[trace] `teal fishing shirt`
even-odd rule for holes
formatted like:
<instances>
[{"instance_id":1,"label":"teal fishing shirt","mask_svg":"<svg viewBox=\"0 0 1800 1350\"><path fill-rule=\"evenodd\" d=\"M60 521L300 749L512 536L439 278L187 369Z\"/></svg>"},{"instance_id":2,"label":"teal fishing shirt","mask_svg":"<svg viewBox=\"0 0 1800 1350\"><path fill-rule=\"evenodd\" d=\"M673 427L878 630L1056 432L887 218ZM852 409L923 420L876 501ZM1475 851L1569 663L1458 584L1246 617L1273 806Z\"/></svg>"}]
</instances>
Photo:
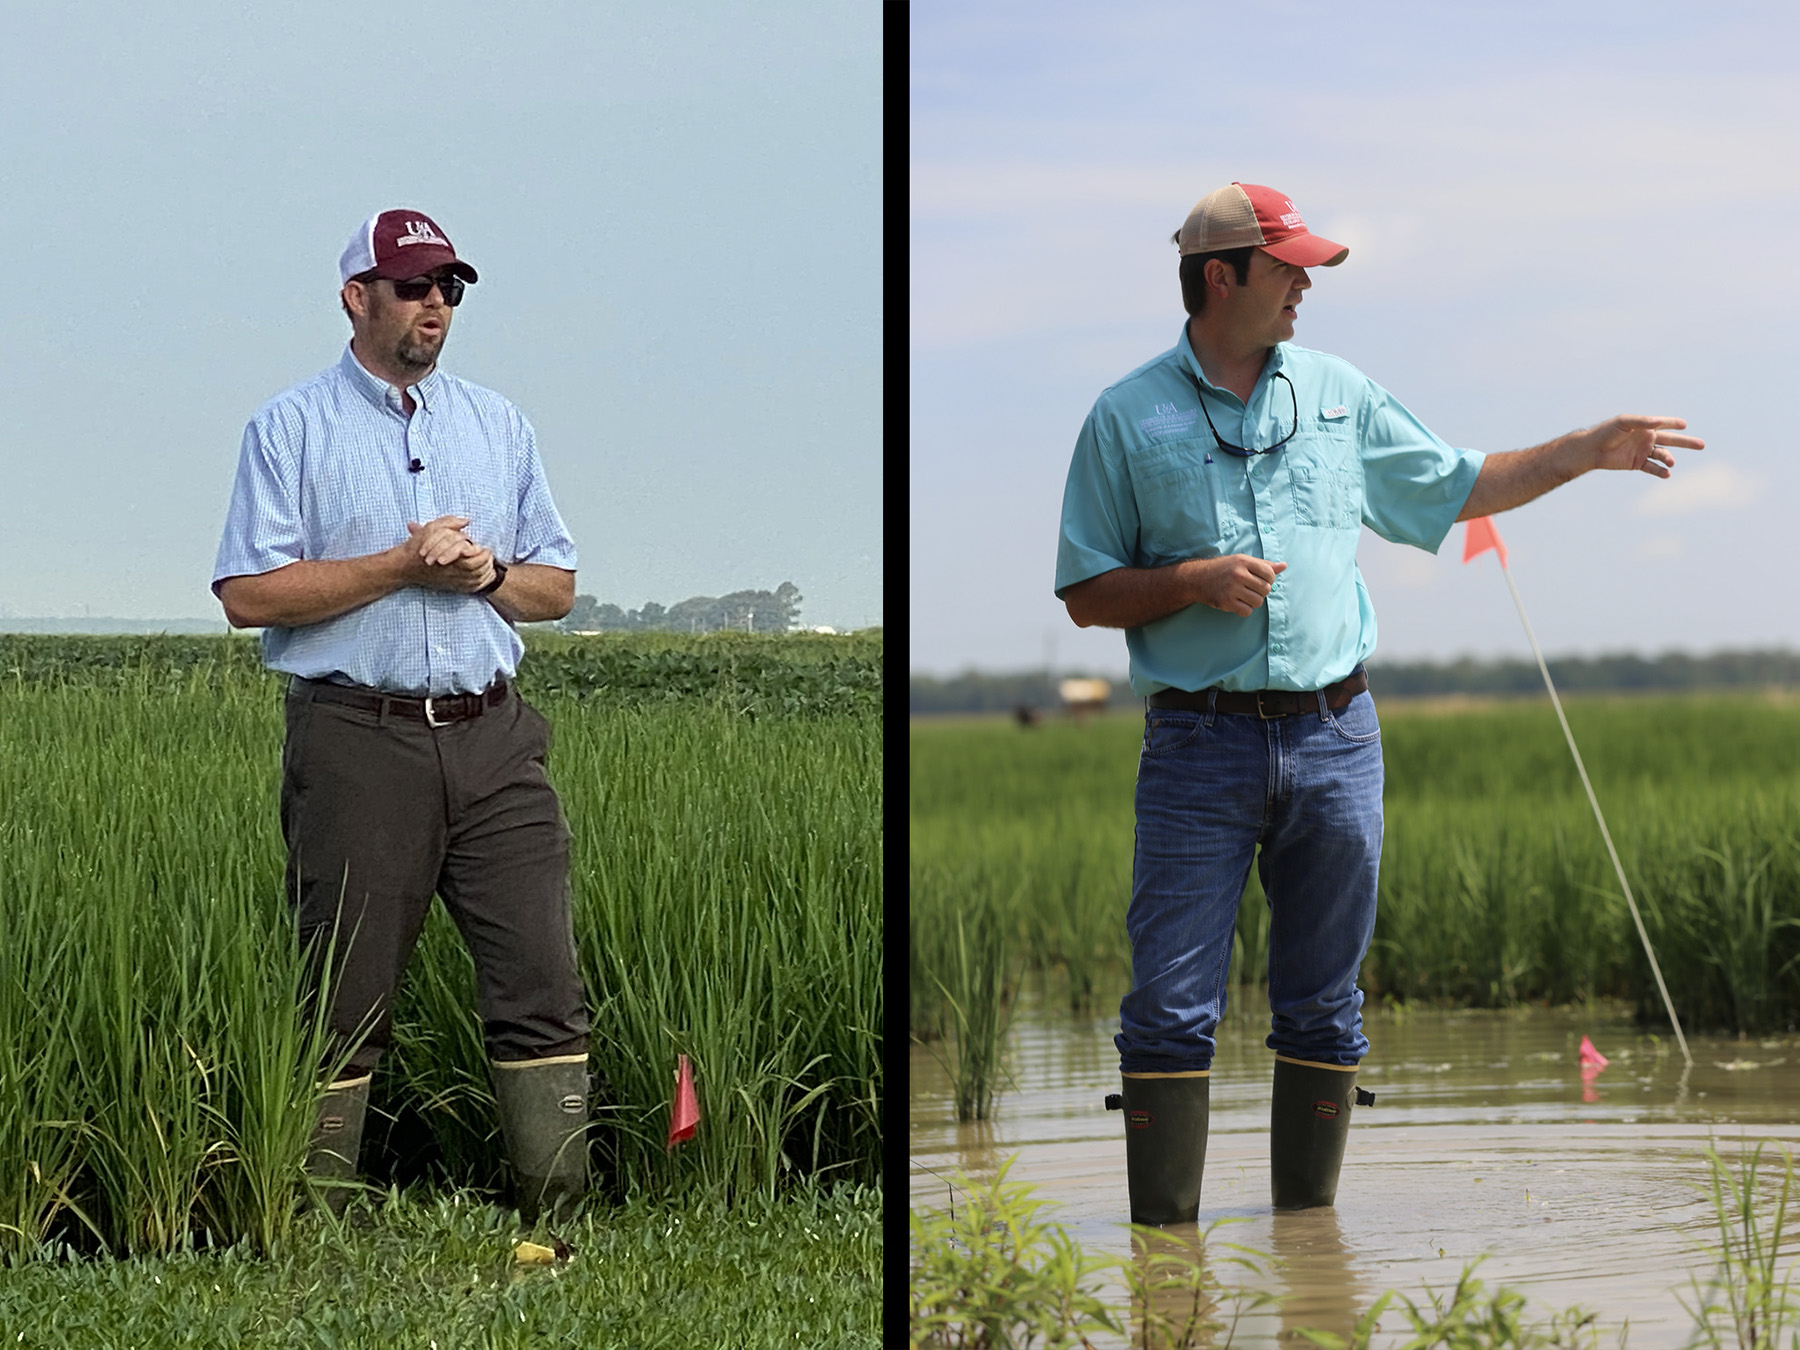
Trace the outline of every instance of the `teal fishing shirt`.
<instances>
[{"instance_id":1,"label":"teal fishing shirt","mask_svg":"<svg viewBox=\"0 0 1800 1350\"><path fill-rule=\"evenodd\" d=\"M1468 497L1485 457L1480 451L1452 448L1422 425L1403 405L1347 361L1288 343L1275 345L1247 403L1205 380L1184 326L1178 345L1135 370L1100 394L1077 439L1064 493L1055 587L1059 599L1076 583L1121 567L1154 568L1186 559L1245 554L1287 564L1263 605L1244 618L1197 603L1126 633L1132 689L1141 696L1163 689L1315 690L1345 677L1376 648L1376 617L1355 557L1361 524L1388 540L1436 552ZM1219 449L1199 402L1221 436L1251 450L1270 446L1294 427L1294 436L1273 453L1242 458Z\"/></svg>"}]
</instances>

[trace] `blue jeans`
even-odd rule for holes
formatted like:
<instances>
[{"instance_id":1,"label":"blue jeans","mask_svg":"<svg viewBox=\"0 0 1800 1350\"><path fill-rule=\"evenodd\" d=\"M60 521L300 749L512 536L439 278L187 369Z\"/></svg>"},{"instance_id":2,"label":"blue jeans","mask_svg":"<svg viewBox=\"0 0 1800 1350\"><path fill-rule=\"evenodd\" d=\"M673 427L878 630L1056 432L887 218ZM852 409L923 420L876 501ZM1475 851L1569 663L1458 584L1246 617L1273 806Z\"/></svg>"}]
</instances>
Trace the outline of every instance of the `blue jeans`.
<instances>
[{"instance_id":1,"label":"blue jeans","mask_svg":"<svg viewBox=\"0 0 1800 1350\"><path fill-rule=\"evenodd\" d=\"M1148 709L1136 788L1136 835L1132 897L1126 921L1132 946L1133 990L1122 1000L1117 1044L1123 1073L1174 1072L1209 1069L1222 1012L1238 908L1253 854L1270 907L1268 983L1272 1026L1266 1045L1282 1055L1319 1063L1354 1065L1366 1054L1356 976L1373 932L1382 830L1383 771L1378 719L1366 691L1341 710L1300 713L1274 719L1214 712Z\"/></svg>"}]
</instances>

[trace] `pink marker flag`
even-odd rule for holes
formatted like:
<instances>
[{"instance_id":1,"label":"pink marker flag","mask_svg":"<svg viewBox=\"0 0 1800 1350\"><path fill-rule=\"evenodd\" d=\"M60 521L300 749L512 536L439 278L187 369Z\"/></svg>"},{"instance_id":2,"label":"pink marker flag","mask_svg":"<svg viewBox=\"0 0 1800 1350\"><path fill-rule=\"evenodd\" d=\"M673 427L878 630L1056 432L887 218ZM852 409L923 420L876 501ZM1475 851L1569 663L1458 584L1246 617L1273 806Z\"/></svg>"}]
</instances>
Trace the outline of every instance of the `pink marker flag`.
<instances>
[{"instance_id":1,"label":"pink marker flag","mask_svg":"<svg viewBox=\"0 0 1800 1350\"><path fill-rule=\"evenodd\" d=\"M676 1076L676 1093L672 1108L666 1149L672 1149L676 1144L694 1137L700 1116L688 1055L679 1055Z\"/></svg>"},{"instance_id":2,"label":"pink marker flag","mask_svg":"<svg viewBox=\"0 0 1800 1350\"><path fill-rule=\"evenodd\" d=\"M1581 1041L1578 1054L1580 1064L1585 1069L1590 1068L1596 1072L1607 1067L1609 1062L1597 1049L1592 1043L1590 1038L1584 1035Z\"/></svg>"},{"instance_id":3,"label":"pink marker flag","mask_svg":"<svg viewBox=\"0 0 1800 1350\"><path fill-rule=\"evenodd\" d=\"M1465 564L1490 548L1496 552L1503 568L1507 565L1507 551L1490 517L1480 517L1466 522L1465 545L1462 559Z\"/></svg>"}]
</instances>

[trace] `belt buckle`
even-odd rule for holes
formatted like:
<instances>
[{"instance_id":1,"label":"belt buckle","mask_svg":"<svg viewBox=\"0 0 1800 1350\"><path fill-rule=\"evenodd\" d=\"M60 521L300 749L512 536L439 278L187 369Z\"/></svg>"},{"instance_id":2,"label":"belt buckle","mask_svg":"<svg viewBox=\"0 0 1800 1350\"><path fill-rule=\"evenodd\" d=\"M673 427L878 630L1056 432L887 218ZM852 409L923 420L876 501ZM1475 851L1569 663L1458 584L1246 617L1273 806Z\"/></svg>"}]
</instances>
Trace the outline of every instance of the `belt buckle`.
<instances>
[{"instance_id":1,"label":"belt buckle","mask_svg":"<svg viewBox=\"0 0 1800 1350\"><path fill-rule=\"evenodd\" d=\"M439 728L450 725L451 721L440 721L436 719L434 708L434 698L426 695L424 702L425 719L430 727Z\"/></svg>"},{"instance_id":2,"label":"belt buckle","mask_svg":"<svg viewBox=\"0 0 1800 1350\"><path fill-rule=\"evenodd\" d=\"M1265 691L1259 690L1254 693L1257 713L1260 720L1274 720L1287 715L1280 712L1268 712L1264 710L1263 698Z\"/></svg>"}]
</instances>

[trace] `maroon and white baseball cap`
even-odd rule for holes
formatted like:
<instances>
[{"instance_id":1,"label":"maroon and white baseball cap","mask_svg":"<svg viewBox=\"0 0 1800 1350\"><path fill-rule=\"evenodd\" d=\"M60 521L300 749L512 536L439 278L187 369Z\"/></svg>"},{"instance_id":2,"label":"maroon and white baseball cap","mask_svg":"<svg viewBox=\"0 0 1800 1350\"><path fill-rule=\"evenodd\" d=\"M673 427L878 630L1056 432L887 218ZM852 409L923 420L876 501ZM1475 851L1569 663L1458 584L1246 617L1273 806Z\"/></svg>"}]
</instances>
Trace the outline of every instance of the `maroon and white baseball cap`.
<instances>
[{"instance_id":1,"label":"maroon and white baseball cap","mask_svg":"<svg viewBox=\"0 0 1800 1350\"><path fill-rule=\"evenodd\" d=\"M447 265L467 283L478 281L476 269L458 258L448 238L429 217L415 210L395 209L377 213L362 224L351 237L339 260L341 282L371 270L390 280L407 281Z\"/></svg>"},{"instance_id":2,"label":"maroon and white baseball cap","mask_svg":"<svg viewBox=\"0 0 1800 1350\"><path fill-rule=\"evenodd\" d=\"M1310 233L1293 202L1272 187L1234 182L1211 193L1195 205L1179 231L1177 240L1181 256L1249 246L1258 246L1279 260L1300 267L1335 266L1347 258L1348 248Z\"/></svg>"}]
</instances>

